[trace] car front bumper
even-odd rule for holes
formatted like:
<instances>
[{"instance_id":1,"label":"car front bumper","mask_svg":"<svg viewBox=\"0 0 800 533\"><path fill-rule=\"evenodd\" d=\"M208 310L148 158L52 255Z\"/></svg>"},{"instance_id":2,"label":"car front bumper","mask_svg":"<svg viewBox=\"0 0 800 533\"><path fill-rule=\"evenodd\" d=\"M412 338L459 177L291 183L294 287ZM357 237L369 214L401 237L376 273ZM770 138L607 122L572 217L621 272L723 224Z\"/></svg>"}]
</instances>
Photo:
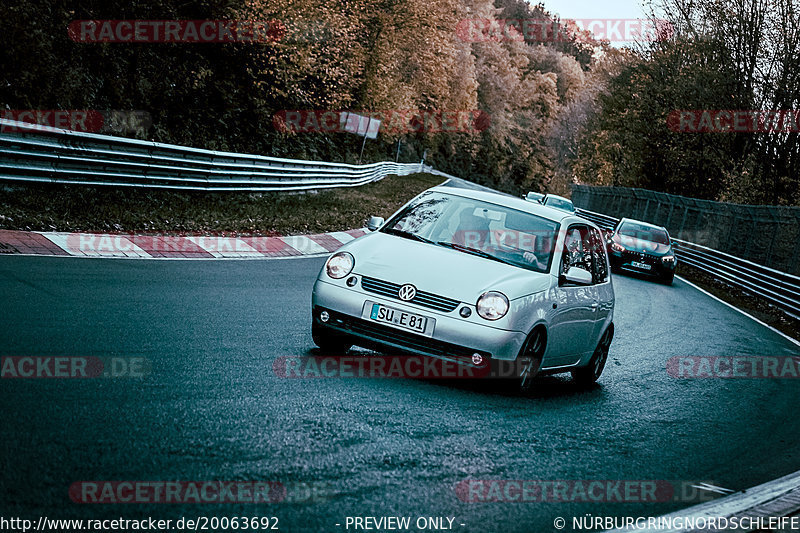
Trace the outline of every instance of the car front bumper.
<instances>
[{"instance_id":1,"label":"car front bumper","mask_svg":"<svg viewBox=\"0 0 800 533\"><path fill-rule=\"evenodd\" d=\"M477 353L484 359L515 360L526 338L526 333L501 329L481 324L477 320L484 321L473 310L472 317L465 319L459 316L458 311L462 306L449 313L442 312L407 304L401 301L382 297L377 294L364 292L357 287L352 288L318 279L315 284L312 296L312 317L316 326L347 335L356 345L374 348L426 355L456 362L461 364L472 365L472 356ZM371 320L365 310L373 302L435 320L431 337ZM324 309L331 316L327 322L320 321L320 314Z\"/></svg>"},{"instance_id":2,"label":"car front bumper","mask_svg":"<svg viewBox=\"0 0 800 533\"><path fill-rule=\"evenodd\" d=\"M674 273L676 262L664 262L661 258L651 257L645 257L643 260L640 255L632 252L619 252L611 250L609 254L610 263L614 269L647 276L662 278L666 277ZM642 263L650 265L650 270L633 265L634 262L638 263Z\"/></svg>"}]
</instances>

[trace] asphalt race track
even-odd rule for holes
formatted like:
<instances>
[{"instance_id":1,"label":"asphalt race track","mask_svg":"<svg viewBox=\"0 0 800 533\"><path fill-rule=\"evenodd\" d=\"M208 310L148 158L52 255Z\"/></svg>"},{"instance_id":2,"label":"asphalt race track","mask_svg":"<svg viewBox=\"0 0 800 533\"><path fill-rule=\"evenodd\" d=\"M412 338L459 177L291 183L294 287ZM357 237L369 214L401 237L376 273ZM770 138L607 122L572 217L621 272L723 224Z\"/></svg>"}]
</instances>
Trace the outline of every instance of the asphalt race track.
<instances>
[{"instance_id":1,"label":"asphalt race track","mask_svg":"<svg viewBox=\"0 0 800 533\"><path fill-rule=\"evenodd\" d=\"M542 378L530 395L520 396L483 383L410 379L287 379L276 376L272 366L276 357L314 354L310 331L310 292L323 258L243 261L152 261L0 256L1 327L0 356L59 356L144 357L153 367L147 378L89 379L0 379L1 511L4 516L71 518L242 516L278 516L281 531L345 531L346 516L452 516L455 531L549 532L555 518L583 515L658 515L690 504L678 501L631 503L474 503L461 501L454 490L460 481L479 479L566 480L703 480L736 491L800 469L800 420L797 416L798 379L676 379L666 374L665 363L672 356L797 356L798 346L677 279L672 288L616 274L616 334L605 373L594 389L580 392L566 377ZM176 505L166 504L80 504L69 499L69 485L86 480L234 480L279 481L289 486L310 487L316 496L269 504Z\"/></svg>"}]
</instances>

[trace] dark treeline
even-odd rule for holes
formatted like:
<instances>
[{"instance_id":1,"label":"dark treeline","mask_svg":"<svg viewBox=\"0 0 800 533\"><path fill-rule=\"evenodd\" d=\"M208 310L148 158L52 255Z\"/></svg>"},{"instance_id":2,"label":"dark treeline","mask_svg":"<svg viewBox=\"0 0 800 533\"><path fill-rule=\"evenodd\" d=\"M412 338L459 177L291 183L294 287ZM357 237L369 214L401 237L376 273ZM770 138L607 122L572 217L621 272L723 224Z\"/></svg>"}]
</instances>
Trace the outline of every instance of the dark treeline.
<instances>
[{"instance_id":1,"label":"dark treeline","mask_svg":"<svg viewBox=\"0 0 800 533\"><path fill-rule=\"evenodd\" d=\"M676 109L789 109L798 107L798 14L789 0L716 2L712 0L669 0L658 9L674 22L675 32L667 38L628 49L613 48L579 33L566 39L526 38L497 22L504 19L558 21L543 5L533 6L522 0L245 0L154 1L130 0L9 0L0 5L4 28L0 58L0 106L7 110L42 109L135 110L149 112L153 124L140 136L159 141L223 150L309 159L355 162L362 139L346 133L292 133L276 128L273 117L284 110L396 110L483 111L489 120L474 132L407 132L387 129L366 144L365 160L393 159L400 141L400 161L418 161L427 150L427 160L437 168L513 192L536 189L567 193L572 182L637 186L707 198L762 203L798 203L798 146L796 133L681 133L667 128L667 116ZM67 32L71 22L85 20L237 20L280 21L281 37L273 42L212 44L75 42Z\"/></svg>"},{"instance_id":2,"label":"dark treeline","mask_svg":"<svg viewBox=\"0 0 800 533\"><path fill-rule=\"evenodd\" d=\"M591 108L576 141L576 151L570 158L570 171L583 183L631 186L708 199L755 204L800 204L800 148L798 141L800 110L800 7L795 0L664 0L652 7L672 23L672 34L637 48L615 64L612 72L599 87L586 87ZM743 120L735 125L730 114L708 113L695 113L695 120L669 125L670 115L682 110L742 111ZM784 115L770 116L769 111L790 111Z\"/></svg>"}]
</instances>

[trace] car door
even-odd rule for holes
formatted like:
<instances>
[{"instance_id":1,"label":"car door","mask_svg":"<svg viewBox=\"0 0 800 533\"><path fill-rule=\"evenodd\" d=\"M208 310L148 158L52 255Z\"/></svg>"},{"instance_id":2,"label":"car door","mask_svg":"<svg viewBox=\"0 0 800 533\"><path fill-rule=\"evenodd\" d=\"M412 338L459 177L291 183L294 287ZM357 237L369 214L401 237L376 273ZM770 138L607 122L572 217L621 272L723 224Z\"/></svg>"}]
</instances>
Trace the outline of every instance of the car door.
<instances>
[{"instance_id":1,"label":"car door","mask_svg":"<svg viewBox=\"0 0 800 533\"><path fill-rule=\"evenodd\" d=\"M614 294L612 285L605 241L601 232L594 228L590 228L593 277L596 299L593 334L591 338L589 349L594 349L602 333L609 318L613 312Z\"/></svg>"},{"instance_id":2,"label":"car door","mask_svg":"<svg viewBox=\"0 0 800 533\"><path fill-rule=\"evenodd\" d=\"M592 272L591 247L591 235L589 226L581 224L573 224L568 227L558 269L559 281L555 293L554 309L548 335L548 352L546 364L549 367L569 365L577 362L582 355L589 350L596 323L597 310L599 305L596 284L576 285L566 282L562 276L572 265Z\"/></svg>"}]
</instances>

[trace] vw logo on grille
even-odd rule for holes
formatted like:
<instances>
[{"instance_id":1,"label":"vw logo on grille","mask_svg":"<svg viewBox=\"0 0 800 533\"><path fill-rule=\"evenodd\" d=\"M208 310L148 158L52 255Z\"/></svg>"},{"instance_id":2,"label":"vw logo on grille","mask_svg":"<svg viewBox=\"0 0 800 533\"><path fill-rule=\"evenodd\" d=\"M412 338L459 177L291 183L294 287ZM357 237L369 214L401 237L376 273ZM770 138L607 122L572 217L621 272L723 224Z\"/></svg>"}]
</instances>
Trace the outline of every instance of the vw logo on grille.
<instances>
[{"instance_id":1,"label":"vw logo on grille","mask_svg":"<svg viewBox=\"0 0 800 533\"><path fill-rule=\"evenodd\" d=\"M416 295L416 289L413 285L409 284L404 284L406 285L401 286L398 292L399 298L404 301L409 301L413 299Z\"/></svg>"}]
</instances>

